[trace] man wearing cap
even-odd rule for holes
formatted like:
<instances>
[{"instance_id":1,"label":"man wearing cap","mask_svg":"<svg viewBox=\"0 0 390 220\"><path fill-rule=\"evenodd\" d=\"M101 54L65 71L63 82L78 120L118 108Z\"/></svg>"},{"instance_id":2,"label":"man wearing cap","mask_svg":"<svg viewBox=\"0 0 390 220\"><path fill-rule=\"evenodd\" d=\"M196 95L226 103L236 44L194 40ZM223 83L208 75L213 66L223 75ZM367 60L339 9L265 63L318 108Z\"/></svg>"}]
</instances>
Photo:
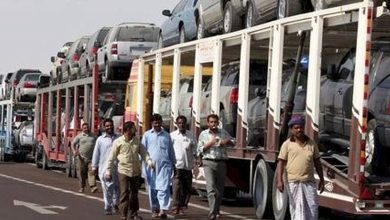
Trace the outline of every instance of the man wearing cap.
<instances>
[{"instance_id":1,"label":"man wearing cap","mask_svg":"<svg viewBox=\"0 0 390 220\"><path fill-rule=\"evenodd\" d=\"M285 187L283 179L283 174L285 167L287 174L287 190L289 198L291 218L293 220L311 220L318 219L318 208L319 204L317 190L314 177L314 167L319 177L318 190L322 193L324 189L324 180L318 147L314 141L304 134L304 126L305 122L303 118L299 116L293 116L289 122L288 125L290 129L291 135L282 145L278 158L278 166L277 170L278 174L277 179L277 186L279 191L283 192Z\"/></svg>"}]
</instances>

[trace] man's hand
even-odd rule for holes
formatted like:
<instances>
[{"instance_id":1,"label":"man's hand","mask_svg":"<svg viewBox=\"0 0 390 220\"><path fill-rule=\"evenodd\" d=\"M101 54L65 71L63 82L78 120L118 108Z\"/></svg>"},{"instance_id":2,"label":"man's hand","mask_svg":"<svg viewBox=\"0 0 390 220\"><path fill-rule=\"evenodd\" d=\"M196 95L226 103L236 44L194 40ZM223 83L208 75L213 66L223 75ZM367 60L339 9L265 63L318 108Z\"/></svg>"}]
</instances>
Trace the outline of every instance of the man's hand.
<instances>
[{"instance_id":1,"label":"man's hand","mask_svg":"<svg viewBox=\"0 0 390 220\"><path fill-rule=\"evenodd\" d=\"M90 171L91 175L95 175L96 177L97 173L97 169L95 168L94 168Z\"/></svg>"},{"instance_id":2,"label":"man's hand","mask_svg":"<svg viewBox=\"0 0 390 220\"><path fill-rule=\"evenodd\" d=\"M280 192L283 193L284 189L284 182L280 180L278 180L277 183L277 187Z\"/></svg>"},{"instance_id":3,"label":"man's hand","mask_svg":"<svg viewBox=\"0 0 390 220\"><path fill-rule=\"evenodd\" d=\"M104 175L106 181L110 182L112 179L109 169L108 171L107 169Z\"/></svg>"},{"instance_id":4,"label":"man's hand","mask_svg":"<svg viewBox=\"0 0 390 220\"><path fill-rule=\"evenodd\" d=\"M324 190L324 179L320 179L319 183L318 184L318 190L320 191L320 195Z\"/></svg>"},{"instance_id":5,"label":"man's hand","mask_svg":"<svg viewBox=\"0 0 390 220\"><path fill-rule=\"evenodd\" d=\"M152 160L150 158L147 162L147 167L150 169L154 170L155 168L155 166Z\"/></svg>"}]
</instances>

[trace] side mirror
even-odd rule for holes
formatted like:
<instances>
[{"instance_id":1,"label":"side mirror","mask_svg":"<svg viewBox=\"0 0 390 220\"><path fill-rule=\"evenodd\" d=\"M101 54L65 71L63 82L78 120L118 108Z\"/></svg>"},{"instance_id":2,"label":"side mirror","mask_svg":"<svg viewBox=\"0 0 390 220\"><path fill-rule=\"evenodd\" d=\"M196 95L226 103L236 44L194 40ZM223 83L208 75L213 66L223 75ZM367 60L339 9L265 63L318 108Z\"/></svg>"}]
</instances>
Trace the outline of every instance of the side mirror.
<instances>
[{"instance_id":1,"label":"side mirror","mask_svg":"<svg viewBox=\"0 0 390 220\"><path fill-rule=\"evenodd\" d=\"M337 75L336 66L335 64L329 64L327 67L327 74L326 74L328 79L337 79Z\"/></svg>"},{"instance_id":2,"label":"side mirror","mask_svg":"<svg viewBox=\"0 0 390 220\"><path fill-rule=\"evenodd\" d=\"M58 52L57 55L57 57L61 58L65 58L65 53L63 52Z\"/></svg>"},{"instance_id":3,"label":"side mirror","mask_svg":"<svg viewBox=\"0 0 390 220\"><path fill-rule=\"evenodd\" d=\"M170 10L163 10L162 13L165 17L166 16L170 17L171 15L171 14Z\"/></svg>"},{"instance_id":4,"label":"side mirror","mask_svg":"<svg viewBox=\"0 0 390 220\"><path fill-rule=\"evenodd\" d=\"M50 59L53 64L55 61L55 57L53 56L52 55Z\"/></svg>"}]
</instances>

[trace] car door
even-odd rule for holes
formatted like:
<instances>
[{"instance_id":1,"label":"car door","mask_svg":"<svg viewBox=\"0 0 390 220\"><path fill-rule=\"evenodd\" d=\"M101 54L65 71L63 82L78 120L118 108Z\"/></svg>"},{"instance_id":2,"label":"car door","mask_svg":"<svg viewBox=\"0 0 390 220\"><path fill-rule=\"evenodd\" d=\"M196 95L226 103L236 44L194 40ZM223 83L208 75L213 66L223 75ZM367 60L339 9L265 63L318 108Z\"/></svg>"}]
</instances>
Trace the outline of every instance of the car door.
<instances>
[{"instance_id":1,"label":"car door","mask_svg":"<svg viewBox=\"0 0 390 220\"><path fill-rule=\"evenodd\" d=\"M205 29L209 29L209 27L218 22L223 18L223 7L222 3L224 3L220 0L201 0L200 3L200 10Z\"/></svg>"},{"instance_id":2,"label":"car door","mask_svg":"<svg viewBox=\"0 0 390 220\"><path fill-rule=\"evenodd\" d=\"M321 98L323 114L324 124L324 129L328 132L340 136L349 137L350 125L351 121L352 105L353 79L354 77L355 55L354 51L351 51L344 57L339 68L335 79L328 78L323 84L321 88Z\"/></svg>"}]
</instances>

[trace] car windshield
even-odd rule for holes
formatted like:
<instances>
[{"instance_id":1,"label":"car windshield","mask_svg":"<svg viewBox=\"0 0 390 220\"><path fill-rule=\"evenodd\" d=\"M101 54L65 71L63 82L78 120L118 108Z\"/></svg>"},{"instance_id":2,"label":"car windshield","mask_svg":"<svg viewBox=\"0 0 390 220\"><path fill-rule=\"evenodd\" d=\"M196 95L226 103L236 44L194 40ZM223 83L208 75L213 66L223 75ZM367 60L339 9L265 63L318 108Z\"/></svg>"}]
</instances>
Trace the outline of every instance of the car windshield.
<instances>
[{"instance_id":1,"label":"car windshield","mask_svg":"<svg viewBox=\"0 0 390 220\"><path fill-rule=\"evenodd\" d=\"M155 42L157 41L158 29L154 27L147 27L139 26L131 27L127 26L125 27L121 27L118 34L117 39L119 41L127 41L146 42Z\"/></svg>"},{"instance_id":2,"label":"car windshield","mask_svg":"<svg viewBox=\"0 0 390 220\"><path fill-rule=\"evenodd\" d=\"M29 74L25 76L25 81L38 81L39 80L39 76L41 75L38 74Z\"/></svg>"}]
</instances>

